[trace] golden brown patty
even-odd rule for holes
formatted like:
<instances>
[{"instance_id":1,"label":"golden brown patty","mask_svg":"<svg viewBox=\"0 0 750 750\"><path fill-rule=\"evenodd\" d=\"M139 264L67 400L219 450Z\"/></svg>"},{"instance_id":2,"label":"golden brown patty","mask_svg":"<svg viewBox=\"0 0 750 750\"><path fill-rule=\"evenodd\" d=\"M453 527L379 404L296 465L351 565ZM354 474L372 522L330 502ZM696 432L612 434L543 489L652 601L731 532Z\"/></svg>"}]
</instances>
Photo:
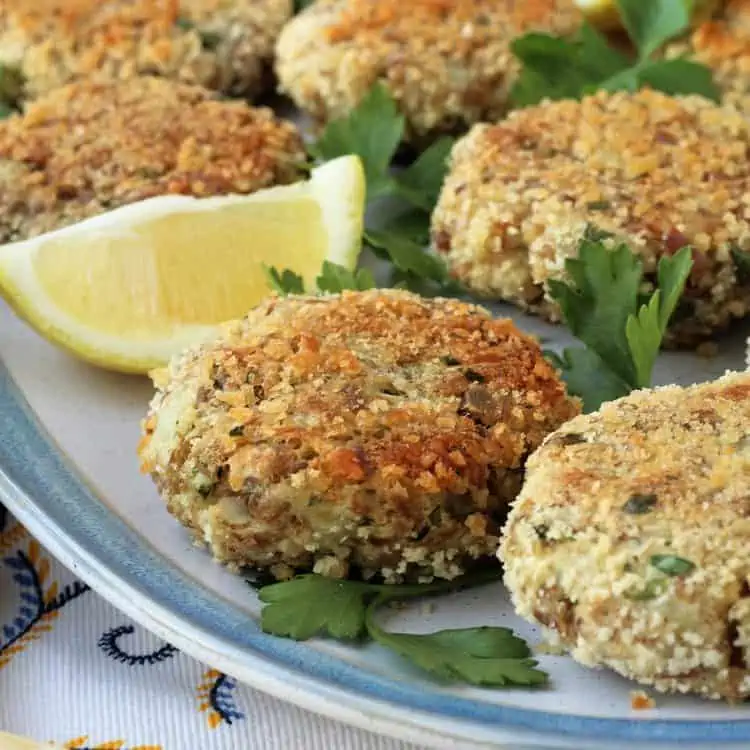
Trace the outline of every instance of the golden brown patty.
<instances>
[{"instance_id":1,"label":"golden brown patty","mask_svg":"<svg viewBox=\"0 0 750 750\"><path fill-rule=\"evenodd\" d=\"M500 555L505 562L505 580L520 615L543 624L548 634L570 648L573 656L586 665L605 665L622 674L665 691L700 693L708 697L736 699L750 697L750 388L750 372L689 388L670 387L637 393L604 406L599 412L576 418L546 440L529 461L525 485L510 514Z\"/></svg>"},{"instance_id":2,"label":"golden brown patty","mask_svg":"<svg viewBox=\"0 0 750 750\"><path fill-rule=\"evenodd\" d=\"M274 184L291 182L300 177L297 165L305 159L301 138L293 125L276 119L271 110L251 108L243 102L220 101L203 88L147 77L118 83L77 83L56 91L30 105L26 113L0 122L0 242L29 237L145 198L170 193L200 196L251 192Z\"/></svg>"},{"instance_id":3,"label":"golden brown patty","mask_svg":"<svg viewBox=\"0 0 750 750\"><path fill-rule=\"evenodd\" d=\"M287 24L277 44L277 73L283 90L301 107L321 122L343 116L354 107L377 80L386 84L407 117L411 136L453 129L485 119L497 119L505 110L509 90L519 68L508 46L516 36L535 30L564 35L576 29L581 20L572 0L361 0L319 0Z\"/></svg>"},{"instance_id":4,"label":"golden brown patty","mask_svg":"<svg viewBox=\"0 0 750 750\"><path fill-rule=\"evenodd\" d=\"M746 113L750 113L750 0L730 0L721 4L723 8L713 19L705 21L697 26L686 40L670 45L666 52L669 57L688 55L711 68L716 82L720 87L725 102L733 103Z\"/></svg>"},{"instance_id":5,"label":"golden brown patty","mask_svg":"<svg viewBox=\"0 0 750 750\"><path fill-rule=\"evenodd\" d=\"M499 524L519 488L525 458L549 432L579 411L534 341L521 334L509 320L493 320L484 309L451 300L426 300L406 292L372 291L325 297L270 298L243 319L228 326L218 340L179 358L157 380L159 390L151 407L140 452L144 469L151 473L171 512L207 544L220 562L270 569L277 578L308 570L343 578L353 566L366 577L380 575L388 582L456 577L470 560L492 555L497 548Z\"/></svg>"},{"instance_id":6,"label":"golden brown patty","mask_svg":"<svg viewBox=\"0 0 750 750\"><path fill-rule=\"evenodd\" d=\"M565 259L575 254L588 225L596 225L628 243L642 259L646 273L653 275L659 259L690 243L694 248L694 266L685 296L685 315L672 329L672 342L689 345L750 311L750 279L736 267L733 253L750 251L750 124L731 107L721 107L699 97L675 98L645 89L635 94L602 92L581 101L552 102L515 112L498 125L478 125L454 147L451 168L433 217L433 243L445 254L454 274L477 294L506 299L556 321L559 311L547 294L547 280L563 276Z\"/></svg>"},{"instance_id":7,"label":"golden brown patty","mask_svg":"<svg viewBox=\"0 0 750 750\"><path fill-rule=\"evenodd\" d=\"M233 94L253 94L261 87L264 69L271 61L275 41L280 29L292 14L292 0L0 0L0 63L19 69L25 81L24 96L34 97L72 81L93 76L120 79L142 74L159 75Z\"/></svg>"}]
</instances>

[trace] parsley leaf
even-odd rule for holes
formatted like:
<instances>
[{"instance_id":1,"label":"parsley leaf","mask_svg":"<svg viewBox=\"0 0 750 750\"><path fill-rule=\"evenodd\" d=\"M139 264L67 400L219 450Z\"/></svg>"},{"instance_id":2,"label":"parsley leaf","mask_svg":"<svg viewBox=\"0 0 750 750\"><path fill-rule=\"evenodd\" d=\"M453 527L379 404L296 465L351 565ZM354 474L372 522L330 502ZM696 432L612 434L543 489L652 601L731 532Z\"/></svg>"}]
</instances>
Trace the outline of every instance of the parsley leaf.
<instances>
[{"instance_id":1,"label":"parsley leaf","mask_svg":"<svg viewBox=\"0 0 750 750\"><path fill-rule=\"evenodd\" d=\"M717 87L714 82L711 70L704 65L682 58L644 63L638 68L637 77L639 86L646 84L653 88L671 95L679 95L698 94L715 101L719 99Z\"/></svg>"},{"instance_id":2,"label":"parsley leaf","mask_svg":"<svg viewBox=\"0 0 750 750\"><path fill-rule=\"evenodd\" d=\"M376 83L364 98L346 117L329 122L319 139L309 148L314 157L325 161L349 154L357 154L362 160L366 177L368 199L393 191L393 179L389 173L389 167L403 136L405 122L387 88L381 83Z\"/></svg>"},{"instance_id":3,"label":"parsley leaf","mask_svg":"<svg viewBox=\"0 0 750 750\"><path fill-rule=\"evenodd\" d=\"M429 147L407 168L399 173L395 178L395 191L407 199L410 203L426 212L431 212L438 198L447 170L448 158L455 141L451 138L446 136L437 140Z\"/></svg>"},{"instance_id":4,"label":"parsley leaf","mask_svg":"<svg viewBox=\"0 0 750 750\"><path fill-rule=\"evenodd\" d=\"M325 260L321 273L317 278L317 287L321 292L338 293L344 290L365 290L373 288L376 284L370 270L365 268L353 271Z\"/></svg>"},{"instance_id":5,"label":"parsley leaf","mask_svg":"<svg viewBox=\"0 0 750 750\"><path fill-rule=\"evenodd\" d=\"M642 305L636 316L630 316L626 325L626 336L636 373L635 386L641 388L648 387L651 383L651 374L669 321L679 301L692 266L692 248L684 247L672 257L661 257L658 268L658 281L659 287L647 304Z\"/></svg>"},{"instance_id":6,"label":"parsley leaf","mask_svg":"<svg viewBox=\"0 0 750 750\"><path fill-rule=\"evenodd\" d=\"M563 318L572 333L586 345L587 349L565 349L561 355L547 355L562 374L571 393L581 397L586 411L596 410L603 402L628 394L631 390L650 386L653 367L669 322L681 298L692 264L692 250L687 246L671 257L662 257L658 269L658 288L650 298L643 299L640 293L643 279L642 264L626 245L620 243L612 250L605 244L609 239L593 230L580 242L578 258L570 258L565 262L569 280L550 280L549 293L560 305Z\"/></svg>"},{"instance_id":7,"label":"parsley leaf","mask_svg":"<svg viewBox=\"0 0 750 750\"><path fill-rule=\"evenodd\" d=\"M530 658L531 652L527 644L509 629L500 627L482 627L457 630L445 630L427 634L392 633L382 630L374 621L372 616L374 605L367 609L367 622L368 632L375 641L392 650L422 669L445 681L458 681L478 686L537 685L544 684L548 678L547 674L535 668L538 662Z\"/></svg>"},{"instance_id":8,"label":"parsley leaf","mask_svg":"<svg viewBox=\"0 0 750 750\"><path fill-rule=\"evenodd\" d=\"M626 322L636 311L638 291L642 276L642 264L626 245L622 244L610 251L602 243L584 239L579 246L578 257L567 259L565 266L571 282L552 280L548 283L550 294L559 304L564 318L571 332L597 354L609 369L625 383L634 382L634 370L629 354L629 347L626 335Z\"/></svg>"},{"instance_id":9,"label":"parsley leaf","mask_svg":"<svg viewBox=\"0 0 750 750\"><path fill-rule=\"evenodd\" d=\"M739 282L743 284L750 282L750 252L743 250L737 246L733 246L730 251L735 267L735 273Z\"/></svg>"},{"instance_id":10,"label":"parsley leaf","mask_svg":"<svg viewBox=\"0 0 750 750\"><path fill-rule=\"evenodd\" d=\"M704 65L681 58L669 60L654 58L654 54L666 42L682 34L689 26L693 3L688 0L618 0L620 15L637 52L636 58L629 57L611 47L606 39L588 24L583 24L576 37L565 39L541 33L529 33L514 40L511 49L522 64L521 72L511 92L511 101L516 106L529 106L546 99L580 98L598 89L635 91L646 85L669 94L699 94L718 101L720 93L713 81L711 70Z\"/></svg>"},{"instance_id":11,"label":"parsley leaf","mask_svg":"<svg viewBox=\"0 0 750 750\"><path fill-rule=\"evenodd\" d=\"M338 293L344 290L365 290L373 288L375 284L373 276L369 269L362 269L351 271L343 266L325 260L320 274L315 281L319 292ZM301 276L287 269L280 272L275 268L263 266L268 286L282 296L305 293L304 282Z\"/></svg>"},{"instance_id":12,"label":"parsley leaf","mask_svg":"<svg viewBox=\"0 0 750 750\"><path fill-rule=\"evenodd\" d=\"M280 272L274 267L269 267L264 264L263 268L268 286L282 296L290 294L302 294L305 292L303 280L301 276L287 269Z\"/></svg>"},{"instance_id":13,"label":"parsley leaf","mask_svg":"<svg viewBox=\"0 0 750 750\"><path fill-rule=\"evenodd\" d=\"M391 162L404 135L405 119L399 112L396 102L385 85L378 82L346 117L329 123L316 143L309 146L312 156L323 161L347 154L356 154L361 158L365 169L368 202L375 199L390 198L399 202L400 208L390 219L366 230L364 239L377 256L391 262L410 288L433 284L442 288L448 280L447 270L441 260L425 252L424 246L429 242L430 215L438 198L448 166L448 159L454 140L448 136L438 139L408 167L394 174L390 170Z\"/></svg>"},{"instance_id":14,"label":"parsley leaf","mask_svg":"<svg viewBox=\"0 0 750 750\"><path fill-rule=\"evenodd\" d=\"M566 348L560 356L551 352L544 352L548 359L562 374L570 393L578 396L582 399L584 412L596 411L602 403L614 400L628 394L631 388L605 365L600 357L593 350L582 348Z\"/></svg>"},{"instance_id":15,"label":"parsley leaf","mask_svg":"<svg viewBox=\"0 0 750 750\"><path fill-rule=\"evenodd\" d=\"M690 0L626 0L617 0L619 14L631 40L636 46L642 59L648 57L667 41L680 35L690 27L692 4Z\"/></svg>"},{"instance_id":16,"label":"parsley leaf","mask_svg":"<svg viewBox=\"0 0 750 750\"><path fill-rule=\"evenodd\" d=\"M685 576L694 570L696 566L692 561L673 555L665 554L652 555L649 561L652 566L668 576L679 577Z\"/></svg>"},{"instance_id":17,"label":"parsley leaf","mask_svg":"<svg viewBox=\"0 0 750 750\"><path fill-rule=\"evenodd\" d=\"M260 600L266 604L261 613L261 627L266 632L299 640L308 639L318 634L326 634L338 639L356 639L363 634L365 626L365 614L367 602L373 595L368 584L331 579L316 575L303 575L291 580L262 587L259 593Z\"/></svg>"},{"instance_id":18,"label":"parsley leaf","mask_svg":"<svg viewBox=\"0 0 750 750\"><path fill-rule=\"evenodd\" d=\"M390 231L368 229L365 233L365 241L377 256L388 260L401 272L413 275L420 279L425 279L442 286L449 281L448 271L442 259L426 251L423 246L405 236Z\"/></svg>"},{"instance_id":19,"label":"parsley leaf","mask_svg":"<svg viewBox=\"0 0 750 750\"><path fill-rule=\"evenodd\" d=\"M495 567L459 579L420 585L388 585L329 579L316 575L303 575L286 582L272 584L261 589L258 596L265 605L261 614L261 626L265 632L301 640L321 634L344 640L360 639L367 636L440 679L465 682L469 684L498 686L517 685L531 686L546 683L547 675L537 668L527 644L506 628L490 627L445 630L427 634L396 633L387 631L375 622L376 609L389 602L433 594L444 593L501 579L501 571Z\"/></svg>"},{"instance_id":20,"label":"parsley leaf","mask_svg":"<svg viewBox=\"0 0 750 750\"><path fill-rule=\"evenodd\" d=\"M311 5L312 5L315 0L294 0L293 6L294 8L294 14L298 13L306 8Z\"/></svg>"}]
</instances>

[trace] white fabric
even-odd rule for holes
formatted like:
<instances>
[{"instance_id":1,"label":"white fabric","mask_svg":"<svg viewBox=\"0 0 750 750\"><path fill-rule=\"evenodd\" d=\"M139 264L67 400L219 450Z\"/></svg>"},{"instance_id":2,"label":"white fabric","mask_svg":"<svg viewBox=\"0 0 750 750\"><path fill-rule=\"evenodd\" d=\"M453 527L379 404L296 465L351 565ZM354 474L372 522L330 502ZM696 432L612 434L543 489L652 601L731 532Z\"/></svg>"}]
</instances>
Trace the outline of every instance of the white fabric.
<instances>
[{"instance_id":1,"label":"white fabric","mask_svg":"<svg viewBox=\"0 0 750 750\"><path fill-rule=\"evenodd\" d=\"M387 739L338 724L239 685L169 646L138 626L80 583L31 538L13 519L9 519L0 535L0 704L0 730L60 744L64 747L109 750L416 750L417 746Z\"/></svg>"}]
</instances>

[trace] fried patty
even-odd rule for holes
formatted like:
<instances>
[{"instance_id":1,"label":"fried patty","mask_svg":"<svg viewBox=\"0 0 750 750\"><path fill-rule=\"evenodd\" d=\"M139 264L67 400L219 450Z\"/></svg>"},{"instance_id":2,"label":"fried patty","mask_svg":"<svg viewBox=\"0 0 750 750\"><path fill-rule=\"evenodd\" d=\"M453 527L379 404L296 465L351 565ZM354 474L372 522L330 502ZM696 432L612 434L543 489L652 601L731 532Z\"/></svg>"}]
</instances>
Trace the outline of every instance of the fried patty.
<instances>
[{"instance_id":1,"label":"fried patty","mask_svg":"<svg viewBox=\"0 0 750 750\"><path fill-rule=\"evenodd\" d=\"M449 172L432 220L433 245L446 256L454 275L478 295L505 299L552 320L559 320L559 310L548 294L548 280L563 277L565 259L576 255L581 240L593 225L614 235L609 244L624 240L641 257L646 275L653 282L658 261L689 243L694 249L694 264L680 311L668 337L672 344L692 345L750 312L750 278L746 272L750 247L750 123L731 106L721 107L700 97L677 98L645 89L636 93L598 93L581 101L550 102L515 112L497 125L477 125L454 148Z\"/></svg>"},{"instance_id":2,"label":"fried patty","mask_svg":"<svg viewBox=\"0 0 750 750\"><path fill-rule=\"evenodd\" d=\"M510 514L500 555L505 564L505 580L519 614L543 625L548 635L568 647L575 658L587 666L602 665L665 692L695 692L711 698L743 699L750 694L750 375L746 372L688 388L670 387L638 392L604 406L599 412L574 419L550 436L529 460L524 488Z\"/></svg>"},{"instance_id":3,"label":"fried patty","mask_svg":"<svg viewBox=\"0 0 750 750\"><path fill-rule=\"evenodd\" d=\"M419 137L442 131L451 131L485 119L496 119L505 111L510 88L520 68L510 50L510 42L517 36L534 30L566 35L580 25L580 14L571 0L351 0L319 0L297 16L284 28L277 45L276 71L282 88L298 106L321 122L341 117L355 107L376 81L387 85L406 117L410 137Z\"/></svg>"},{"instance_id":4,"label":"fried patty","mask_svg":"<svg viewBox=\"0 0 750 750\"><path fill-rule=\"evenodd\" d=\"M100 77L120 80L143 74L159 75L237 95L251 95L259 90L272 57L275 40L283 25L292 16L292 0L105 0L0 0L0 63L19 71L24 82L23 97L35 97L67 83L85 78Z\"/></svg>"},{"instance_id":5,"label":"fried patty","mask_svg":"<svg viewBox=\"0 0 750 750\"><path fill-rule=\"evenodd\" d=\"M26 113L0 122L0 242L27 238L138 200L164 194L189 194L197 197L233 193L249 193L276 184L290 183L301 177L298 165L306 159L301 137L293 125L277 119L269 109L252 108L243 102L221 101L205 89L149 76L122 82L72 84L47 95L29 106Z\"/></svg>"},{"instance_id":6,"label":"fried patty","mask_svg":"<svg viewBox=\"0 0 750 750\"><path fill-rule=\"evenodd\" d=\"M519 332L509 320L495 320L482 308L447 299L427 300L406 292L375 290L322 297L269 298L242 320L228 325L218 339L173 361L168 372L160 374L139 451L144 470L150 472L169 509L222 563L264 569L281 578L309 570L339 578L351 572L392 582L455 578L474 560L493 556L509 503L518 493L525 459L548 433L579 411L534 341Z\"/></svg>"}]
</instances>

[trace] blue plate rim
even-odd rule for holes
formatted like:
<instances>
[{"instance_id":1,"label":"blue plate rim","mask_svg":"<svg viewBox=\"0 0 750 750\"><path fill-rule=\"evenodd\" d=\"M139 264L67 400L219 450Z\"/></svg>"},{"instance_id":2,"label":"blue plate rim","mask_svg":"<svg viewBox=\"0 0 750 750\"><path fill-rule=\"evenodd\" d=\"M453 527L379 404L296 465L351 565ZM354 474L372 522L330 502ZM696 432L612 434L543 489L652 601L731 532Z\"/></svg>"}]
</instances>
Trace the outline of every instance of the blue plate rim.
<instances>
[{"instance_id":1,"label":"blue plate rim","mask_svg":"<svg viewBox=\"0 0 750 750\"><path fill-rule=\"evenodd\" d=\"M507 731L528 731L553 737L651 742L678 741L688 745L709 742L750 743L750 719L697 721L658 719L613 719L557 713L493 704L448 695L382 677L296 642L266 635L239 609L220 599L163 558L133 529L100 501L50 438L4 366L0 362L0 473L12 489L7 498L12 512L14 503L31 503L61 533L89 552L99 564L151 601L169 610L171 615L265 661L290 674L301 674L321 682L329 689L435 716L447 720L458 720Z\"/></svg>"}]
</instances>

